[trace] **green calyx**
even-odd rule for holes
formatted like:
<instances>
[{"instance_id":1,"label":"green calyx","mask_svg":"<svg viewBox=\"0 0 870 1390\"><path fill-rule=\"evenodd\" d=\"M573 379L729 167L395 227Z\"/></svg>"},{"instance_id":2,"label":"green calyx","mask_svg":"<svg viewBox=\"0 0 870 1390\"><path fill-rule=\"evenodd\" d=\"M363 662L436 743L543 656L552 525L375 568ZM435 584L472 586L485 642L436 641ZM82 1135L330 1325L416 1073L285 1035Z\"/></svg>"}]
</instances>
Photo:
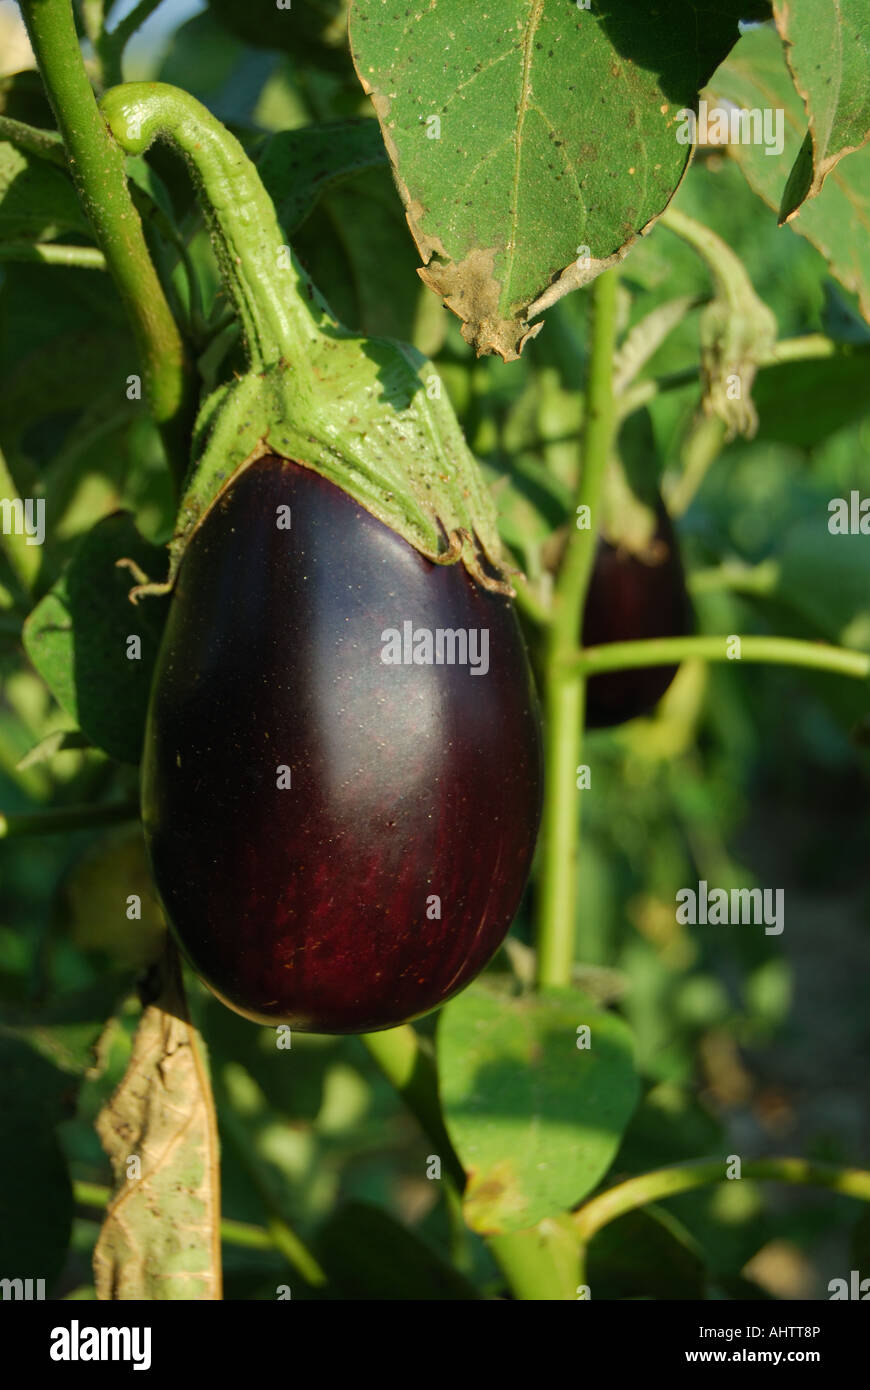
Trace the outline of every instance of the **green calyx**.
<instances>
[{"instance_id":1,"label":"green calyx","mask_svg":"<svg viewBox=\"0 0 870 1390\"><path fill-rule=\"evenodd\" d=\"M179 510L167 585L140 585L133 595L171 588L189 537L222 491L243 467L269 452L291 459L323 475L436 564L460 561L485 588L512 593L503 576L508 563L498 536L495 508L433 366L417 350L389 339L357 337L338 323L285 242L272 203L243 147L198 101L169 84L133 82L109 90L100 105L112 135L128 154L140 155L157 139L167 139L187 160L215 248L224 284L240 323L250 365L245 375L213 391L201 408L194 432L192 459Z\"/></svg>"}]
</instances>

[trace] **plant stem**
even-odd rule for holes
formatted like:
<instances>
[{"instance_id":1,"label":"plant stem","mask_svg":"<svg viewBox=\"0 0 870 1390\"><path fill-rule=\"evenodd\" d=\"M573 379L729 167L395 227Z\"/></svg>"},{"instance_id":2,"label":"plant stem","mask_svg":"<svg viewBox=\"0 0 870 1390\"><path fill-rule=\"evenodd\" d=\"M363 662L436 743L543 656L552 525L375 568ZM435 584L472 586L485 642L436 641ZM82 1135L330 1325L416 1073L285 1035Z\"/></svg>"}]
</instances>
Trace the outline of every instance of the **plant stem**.
<instances>
[{"instance_id":1,"label":"plant stem","mask_svg":"<svg viewBox=\"0 0 870 1390\"><path fill-rule=\"evenodd\" d=\"M221 1239L224 1243L251 1249L271 1250L278 1248L277 1242L269 1230L251 1224L223 1218L220 1224ZM103 1185L80 1181L76 1181L72 1184L74 1202L79 1206L103 1210L107 1206L111 1196L110 1189Z\"/></svg>"},{"instance_id":2,"label":"plant stem","mask_svg":"<svg viewBox=\"0 0 870 1390\"><path fill-rule=\"evenodd\" d=\"M98 244L104 254L128 316L138 348L147 393L175 478L179 483L187 468L190 432L194 407L193 380L179 333L148 252L140 220L127 185L124 154L111 137L102 119L85 69L74 24L71 0L21 0L22 12L36 59L68 156L70 173Z\"/></svg>"},{"instance_id":3,"label":"plant stem","mask_svg":"<svg viewBox=\"0 0 870 1390\"><path fill-rule=\"evenodd\" d=\"M261 371L281 360L301 374L308 357L316 320L330 317L326 306L285 240L272 202L242 146L201 103L188 94L164 83L132 83L111 89L101 100L100 107L119 146L130 154L144 154L155 140L166 139L191 165L203 213L210 229L221 272L240 322L252 370Z\"/></svg>"},{"instance_id":4,"label":"plant stem","mask_svg":"<svg viewBox=\"0 0 870 1390\"><path fill-rule=\"evenodd\" d=\"M754 663L796 666L827 671L865 680L870 676L870 654L820 643L790 638L758 636L691 636L610 643L577 651L567 662L568 668L582 670L587 676L601 672L664 665L673 665L692 658L715 662L747 660ZM729 645L739 641L739 655L729 653Z\"/></svg>"},{"instance_id":5,"label":"plant stem","mask_svg":"<svg viewBox=\"0 0 870 1390\"><path fill-rule=\"evenodd\" d=\"M545 781L547 788L542 827L542 856L537 933L539 986L565 986L570 984L575 928L576 866L579 837L579 810L575 773L581 757L585 704L585 678L580 667L570 668L565 658L576 650L581 632L586 593L594 562L599 522L599 506L616 423L613 389L613 360L616 334L617 276L613 269L600 275L591 286L590 355L585 400L582 466L577 498L578 522L571 534L556 586L546 659L545 690L546 749ZM588 508L588 522L581 529L579 508Z\"/></svg>"},{"instance_id":6,"label":"plant stem","mask_svg":"<svg viewBox=\"0 0 870 1390\"><path fill-rule=\"evenodd\" d=\"M672 518L677 518L686 512L704 480L711 466L720 455L727 441L727 427L721 418L698 413L681 447L683 467L681 473L663 489L667 508Z\"/></svg>"},{"instance_id":7,"label":"plant stem","mask_svg":"<svg viewBox=\"0 0 870 1390\"><path fill-rule=\"evenodd\" d=\"M134 820L138 819L139 807L137 802L130 801L99 805L85 805L55 808L34 813L8 814L0 813L0 839L13 838L58 833Z\"/></svg>"},{"instance_id":8,"label":"plant stem","mask_svg":"<svg viewBox=\"0 0 870 1390\"><path fill-rule=\"evenodd\" d=\"M35 262L106 271L108 267L103 253L95 247L50 243L16 242L0 242L0 261Z\"/></svg>"},{"instance_id":9,"label":"plant stem","mask_svg":"<svg viewBox=\"0 0 870 1390\"><path fill-rule=\"evenodd\" d=\"M574 1301L580 1279L580 1263L583 1251L570 1217L564 1215L543 1221L533 1228L491 1237L487 1241L493 1255L506 1277L515 1298L522 1301Z\"/></svg>"},{"instance_id":10,"label":"plant stem","mask_svg":"<svg viewBox=\"0 0 870 1390\"><path fill-rule=\"evenodd\" d=\"M579 1208L572 1216L575 1228L582 1241L587 1244L602 1227L628 1212L671 1196L727 1180L724 1159L696 1159L650 1172L628 1180L596 1196ZM785 1157L744 1161L741 1166L741 1178L825 1187L843 1195L870 1202L870 1172L796 1158Z\"/></svg>"},{"instance_id":11,"label":"plant stem","mask_svg":"<svg viewBox=\"0 0 870 1390\"><path fill-rule=\"evenodd\" d=\"M446 1174L461 1192L465 1182L465 1173L453 1148L445 1127L439 1101L437 1071L433 1057L424 1049L413 1027L407 1024L400 1027L363 1035L360 1039L377 1065L396 1090L434 1145Z\"/></svg>"},{"instance_id":12,"label":"plant stem","mask_svg":"<svg viewBox=\"0 0 870 1390\"><path fill-rule=\"evenodd\" d=\"M779 564L773 558L753 565L748 565L741 562L727 561L719 565L694 571L688 576L687 585L691 592L697 594L723 590L758 595L768 595L775 591L779 582L781 573Z\"/></svg>"},{"instance_id":13,"label":"plant stem","mask_svg":"<svg viewBox=\"0 0 870 1390\"><path fill-rule=\"evenodd\" d=\"M61 137L56 132L34 127L9 117L0 115L0 139L8 142L23 150L49 160L66 170L67 162Z\"/></svg>"}]
</instances>

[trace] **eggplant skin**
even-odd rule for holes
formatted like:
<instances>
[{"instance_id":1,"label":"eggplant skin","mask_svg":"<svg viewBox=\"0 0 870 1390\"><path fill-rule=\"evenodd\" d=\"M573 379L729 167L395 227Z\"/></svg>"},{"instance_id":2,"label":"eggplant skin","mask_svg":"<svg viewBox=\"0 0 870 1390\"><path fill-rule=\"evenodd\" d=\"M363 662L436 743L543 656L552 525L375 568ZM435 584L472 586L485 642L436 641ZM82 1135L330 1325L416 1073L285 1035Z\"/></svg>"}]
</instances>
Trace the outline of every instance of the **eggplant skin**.
<instances>
[{"instance_id":1,"label":"eggplant skin","mask_svg":"<svg viewBox=\"0 0 870 1390\"><path fill-rule=\"evenodd\" d=\"M600 538L585 605L582 638L583 646L595 646L614 642L689 635L695 626L676 535L663 503L659 502L655 541L665 549L662 561L652 564ZM589 728L611 727L652 711L672 682L678 669L676 665L638 668L592 675L587 684L585 724Z\"/></svg>"},{"instance_id":2,"label":"eggplant skin","mask_svg":"<svg viewBox=\"0 0 870 1390\"><path fill-rule=\"evenodd\" d=\"M367 1032L394 1026L436 1008L476 976L499 947L519 906L531 861L540 817L542 772L538 707L523 641L509 599L476 585L460 563L438 567L312 469L268 455L248 466L219 498L193 535L181 565L151 689L142 774L143 819L154 880L175 937L194 969L223 1003L255 1022L323 1033ZM485 675L459 664L384 664L385 630L488 629L489 667ZM278 509L288 507L291 528L278 527Z\"/></svg>"}]
</instances>

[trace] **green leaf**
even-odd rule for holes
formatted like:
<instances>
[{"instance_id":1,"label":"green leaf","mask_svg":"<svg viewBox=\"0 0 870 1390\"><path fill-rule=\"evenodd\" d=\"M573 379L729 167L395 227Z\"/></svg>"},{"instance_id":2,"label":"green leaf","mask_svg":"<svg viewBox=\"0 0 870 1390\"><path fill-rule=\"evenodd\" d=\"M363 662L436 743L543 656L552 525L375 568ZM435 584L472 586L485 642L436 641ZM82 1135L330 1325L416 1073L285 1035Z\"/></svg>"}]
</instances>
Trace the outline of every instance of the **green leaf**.
<instances>
[{"instance_id":1,"label":"green leaf","mask_svg":"<svg viewBox=\"0 0 870 1390\"><path fill-rule=\"evenodd\" d=\"M446 318L443 309L421 283L416 273L417 257L389 169L372 168L359 173L326 192L313 214L293 236L293 245L305 267L341 321L353 329L374 336L390 336L428 348L417 342L416 329L421 305L432 306L436 315ZM434 345L441 346L442 333Z\"/></svg>"},{"instance_id":2,"label":"green leaf","mask_svg":"<svg viewBox=\"0 0 870 1390\"><path fill-rule=\"evenodd\" d=\"M90 229L71 182L65 173L42 158L26 152L7 141L0 141L0 239L5 241L22 240L33 241L50 240L62 234L72 232L89 235Z\"/></svg>"},{"instance_id":3,"label":"green leaf","mask_svg":"<svg viewBox=\"0 0 870 1390\"><path fill-rule=\"evenodd\" d=\"M358 73L379 117L405 204L409 223L426 268L420 276L463 319L463 336L481 352L496 352L511 361L540 326L529 327L529 319L621 258L669 202L686 168L691 148L676 139L679 111L694 104L698 92L738 37L737 20L770 12L749 0L726 0L712 8L692 0L661 0L652 19L646 0L619 0L580 10L563 0L505 0L488 8L453 0L409 10L405 0L354 0L350 14L351 47Z\"/></svg>"},{"instance_id":4,"label":"green leaf","mask_svg":"<svg viewBox=\"0 0 870 1390\"><path fill-rule=\"evenodd\" d=\"M629 1213L604 1227L591 1242L587 1259L586 1276L593 1299L615 1299L652 1298L656 1300L701 1300L705 1298L706 1274L702 1254L694 1239L676 1218L661 1208L650 1207Z\"/></svg>"},{"instance_id":5,"label":"green leaf","mask_svg":"<svg viewBox=\"0 0 870 1390\"><path fill-rule=\"evenodd\" d=\"M331 1284L341 1299L362 1300L478 1300L481 1296L475 1287L428 1246L423 1240L403 1226L384 1210L365 1202L350 1202L341 1207L326 1223L319 1235L318 1252Z\"/></svg>"},{"instance_id":6,"label":"green leaf","mask_svg":"<svg viewBox=\"0 0 870 1390\"><path fill-rule=\"evenodd\" d=\"M780 212L781 222L791 218L805 200L818 196L827 177L845 155L861 148L870 138L870 38L867 27L867 0L775 0L774 11L777 29L786 46L786 58L798 93L803 99L809 120L809 130L790 177Z\"/></svg>"},{"instance_id":7,"label":"green leaf","mask_svg":"<svg viewBox=\"0 0 870 1390\"><path fill-rule=\"evenodd\" d=\"M49 1288L62 1269L69 1241L72 1219L72 1195L66 1162L54 1132L54 1120L60 1118L64 1088L68 1079L22 1040L0 1035L0 1268L4 1277L45 1279Z\"/></svg>"},{"instance_id":8,"label":"green leaf","mask_svg":"<svg viewBox=\"0 0 870 1390\"><path fill-rule=\"evenodd\" d=\"M369 119L330 122L297 130L281 131L268 137L257 152L256 161L259 174L275 206L279 221L286 234L291 235L308 216L325 191L355 172L373 167L389 165L377 122Z\"/></svg>"},{"instance_id":9,"label":"green leaf","mask_svg":"<svg viewBox=\"0 0 870 1390\"><path fill-rule=\"evenodd\" d=\"M464 1200L468 1224L484 1235L525 1229L576 1204L602 1179L612 1161L639 1094L630 1034L620 1018L595 1009L584 996L571 990L554 990L518 998L500 997L475 984L445 1007L439 1024L438 1045L442 1100L447 1130L469 1177ZM579 1025L591 1028L589 1048L577 1047Z\"/></svg>"},{"instance_id":10,"label":"green leaf","mask_svg":"<svg viewBox=\"0 0 870 1390\"><path fill-rule=\"evenodd\" d=\"M117 560L128 557L153 578L161 578L166 568L166 552L142 540L129 514L117 513L100 521L84 538L61 577L30 614L24 626L24 642L29 657L64 710L93 744L121 761L137 763L140 757L151 677L165 614L165 601L154 598L134 607L127 598L133 581L129 570L117 567ZM141 657L128 658L128 638L140 637Z\"/></svg>"},{"instance_id":11,"label":"green leaf","mask_svg":"<svg viewBox=\"0 0 870 1390\"><path fill-rule=\"evenodd\" d=\"M802 104L795 91L785 61L782 44L774 30L761 28L745 33L733 55L718 70L704 95L712 106L730 102L741 109L784 109L784 149L780 155L769 154L763 144L733 144L728 153L737 161L753 190L773 209L778 209L789 172L796 162L805 133L805 119ZM847 288L858 295L862 313L870 321L870 238L866 235L870 214L870 146L855 153L827 180L819 195L801 206L791 217L788 225L810 241L825 257L834 275Z\"/></svg>"},{"instance_id":12,"label":"green leaf","mask_svg":"<svg viewBox=\"0 0 870 1390\"><path fill-rule=\"evenodd\" d=\"M73 1114L79 1081L94 1062L93 1049L123 985L116 977L106 977L98 986L81 993L62 996L39 1012L6 1009L0 1021L0 1272L4 1277L45 1278L48 1292L64 1264L71 1231L73 1202L66 1160L55 1135L55 1125Z\"/></svg>"},{"instance_id":13,"label":"green leaf","mask_svg":"<svg viewBox=\"0 0 870 1390\"><path fill-rule=\"evenodd\" d=\"M866 650L870 649L870 554L866 534L831 534L827 528L827 518L814 518L795 523L788 529L775 555L779 576L774 596L812 625L820 635L833 642ZM851 501L847 491L845 501Z\"/></svg>"},{"instance_id":14,"label":"green leaf","mask_svg":"<svg viewBox=\"0 0 870 1390\"><path fill-rule=\"evenodd\" d=\"M870 376L870 357L856 353L829 358L780 364L760 370L753 388L753 399L759 418L758 440L774 440L808 450L851 422L863 417L867 410L867 383ZM813 411L806 410L807 399L813 399Z\"/></svg>"}]
</instances>

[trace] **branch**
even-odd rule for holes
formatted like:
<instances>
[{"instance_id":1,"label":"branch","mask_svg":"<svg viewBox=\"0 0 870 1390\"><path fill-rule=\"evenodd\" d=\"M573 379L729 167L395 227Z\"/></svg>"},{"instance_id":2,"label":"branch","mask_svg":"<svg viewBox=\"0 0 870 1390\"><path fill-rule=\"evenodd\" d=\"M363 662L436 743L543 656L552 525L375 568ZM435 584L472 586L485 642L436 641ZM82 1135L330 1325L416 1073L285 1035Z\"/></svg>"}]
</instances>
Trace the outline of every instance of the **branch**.
<instances>
[{"instance_id":1,"label":"branch","mask_svg":"<svg viewBox=\"0 0 870 1390\"><path fill-rule=\"evenodd\" d=\"M580 639L586 594L594 563L599 525L599 507L616 424L616 413L613 390L613 364L616 334L618 280L614 269L601 274L591 286L591 345L585 400L582 467L576 507L588 508L589 518L586 528L573 525L557 582L548 644L545 706L547 795L541 832L542 856L537 934L539 984L549 986L570 985L574 943L579 812L575 771L581 755L585 706L584 672L579 666L569 667L567 660Z\"/></svg>"},{"instance_id":2,"label":"branch","mask_svg":"<svg viewBox=\"0 0 870 1390\"><path fill-rule=\"evenodd\" d=\"M588 676L602 672L663 665L673 665L693 658L715 662L738 662L742 660L763 664L788 665L827 671L865 680L870 676L870 654L817 642L778 637L752 636L697 636L665 638L613 643L582 649L567 662L569 669L581 671ZM739 642L739 648L730 648Z\"/></svg>"}]
</instances>

